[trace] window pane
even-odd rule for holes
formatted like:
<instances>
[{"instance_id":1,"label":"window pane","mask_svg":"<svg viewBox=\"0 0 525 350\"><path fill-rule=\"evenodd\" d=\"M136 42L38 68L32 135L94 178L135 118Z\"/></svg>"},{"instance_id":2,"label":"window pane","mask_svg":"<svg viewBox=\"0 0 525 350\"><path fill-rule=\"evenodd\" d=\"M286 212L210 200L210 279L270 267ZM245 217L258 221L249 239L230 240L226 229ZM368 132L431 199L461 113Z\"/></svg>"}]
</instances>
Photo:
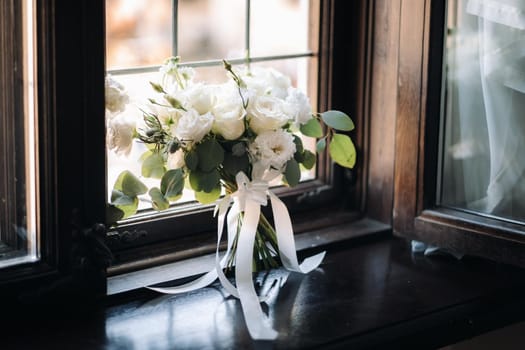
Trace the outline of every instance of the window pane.
<instances>
[{"instance_id":1,"label":"window pane","mask_svg":"<svg viewBox=\"0 0 525 350\"><path fill-rule=\"evenodd\" d=\"M0 92L0 166L0 268L26 262L38 260L37 183L36 159L37 129L35 112L36 108L35 77L35 59L34 13L33 2L30 0L22 2L11 2L12 11L3 17L0 27L0 46L4 50L0 60L0 81L9 87Z\"/></svg>"},{"instance_id":2,"label":"window pane","mask_svg":"<svg viewBox=\"0 0 525 350\"><path fill-rule=\"evenodd\" d=\"M172 54L172 0L157 0L153 2L136 0L106 0L106 35L107 65L108 69L126 68L140 66L157 65Z\"/></svg>"},{"instance_id":3,"label":"window pane","mask_svg":"<svg viewBox=\"0 0 525 350\"><path fill-rule=\"evenodd\" d=\"M449 2L447 50L446 61L446 87L444 109L445 116L442 189L442 204L513 220L525 221L525 57L525 21L522 16L513 15L525 12L525 1L474 1L458 0Z\"/></svg>"},{"instance_id":4,"label":"window pane","mask_svg":"<svg viewBox=\"0 0 525 350\"><path fill-rule=\"evenodd\" d=\"M308 51L309 0L251 0L250 48L252 56L275 55L279 55L297 53L303 53Z\"/></svg>"},{"instance_id":5,"label":"window pane","mask_svg":"<svg viewBox=\"0 0 525 350\"><path fill-rule=\"evenodd\" d=\"M180 0L178 11L178 53L184 62L227 58L241 58L245 56L245 7L246 0Z\"/></svg>"}]
</instances>

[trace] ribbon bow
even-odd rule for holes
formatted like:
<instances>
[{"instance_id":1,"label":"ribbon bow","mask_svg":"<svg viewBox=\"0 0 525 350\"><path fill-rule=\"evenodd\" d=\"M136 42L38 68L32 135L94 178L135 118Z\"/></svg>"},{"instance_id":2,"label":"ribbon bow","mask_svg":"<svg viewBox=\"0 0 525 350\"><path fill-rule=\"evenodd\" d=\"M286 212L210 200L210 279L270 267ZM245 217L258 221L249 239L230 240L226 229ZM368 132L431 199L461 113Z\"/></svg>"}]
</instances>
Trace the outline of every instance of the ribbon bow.
<instances>
[{"instance_id":1,"label":"ribbon bow","mask_svg":"<svg viewBox=\"0 0 525 350\"><path fill-rule=\"evenodd\" d=\"M265 318L259 303L264 299L258 297L255 291L252 278L252 259L256 230L259 221L261 206L267 206L267 198L270 197L280 257L284 267L289 270L305 274L318 267L324 258L325 252L320 253L306 259L299 265L297 258L292 226L288 210L283 202L269 190L268 181L258 180L251 181L242 171L236 175L237 191L224 197L217 205L215 209L215 215L218 211L217 242L215 268L201 277L189 283L174 287L163 288L147 287L158 292L170 294L176 294L198 289L209 285L218 278L225 289L232 295L240 299L243 312L249 333L253 339L270 340L275 339L278 335L276 331L265 323ZM238 239L235 261L235 275L236 287L226 278L223 272L227 258L230 254L235 236L238 231L238 216L244 212L243 220ZM228 220L228 241L226 254L220 260L219 255L219 246L222 236L226 215ZM228 213L232 200L234 204Z\"/></svg>"}]
</instances>

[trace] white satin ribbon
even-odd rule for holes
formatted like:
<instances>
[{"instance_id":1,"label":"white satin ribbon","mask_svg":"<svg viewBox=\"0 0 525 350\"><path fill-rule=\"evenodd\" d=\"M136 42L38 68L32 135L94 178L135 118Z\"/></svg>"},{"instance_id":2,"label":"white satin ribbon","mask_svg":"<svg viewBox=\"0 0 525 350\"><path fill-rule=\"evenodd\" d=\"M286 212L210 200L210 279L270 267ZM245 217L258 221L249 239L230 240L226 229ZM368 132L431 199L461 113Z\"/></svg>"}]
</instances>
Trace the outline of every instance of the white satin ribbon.
<instances>
[{"instance_id":1,"label":"white satin ribbon","mask_svg":"<svg viewBox=\"0 0 525 350\"><path fill-rule=\"evenodd\" d=\"M240 299L245 321L250 334L253 339L266 340L274 340L278 334L267 322L260 305L264 298L258 297L253 284L252 273L252 265L254 241L260 216L261 205L266 206L268 196L271 202L280 257L284 267L289 270L305 274L319 266L325 255L325 251L304 260L302 264L298 264L292 226L288 210L283 202L268 189L268 182L261 180L251 181L242 171L236 175L237 191L223 198L217 205L215 211L218 216L216 257L214 269L196 280L179 286L162 288L152 287L147 288L163 293L176 294L198 289L209 285L218 278L227 292ZM235 277L236 287L226 278L223 272L234 241L239 229L238 218L241 213L245 213L238 237L235 261ZM219 246L222 236L224 224L227 218L228 241L227 250L222 259L219 258ZM228 213L232 199L234 203Z\"/></svg>"}]
</instances>

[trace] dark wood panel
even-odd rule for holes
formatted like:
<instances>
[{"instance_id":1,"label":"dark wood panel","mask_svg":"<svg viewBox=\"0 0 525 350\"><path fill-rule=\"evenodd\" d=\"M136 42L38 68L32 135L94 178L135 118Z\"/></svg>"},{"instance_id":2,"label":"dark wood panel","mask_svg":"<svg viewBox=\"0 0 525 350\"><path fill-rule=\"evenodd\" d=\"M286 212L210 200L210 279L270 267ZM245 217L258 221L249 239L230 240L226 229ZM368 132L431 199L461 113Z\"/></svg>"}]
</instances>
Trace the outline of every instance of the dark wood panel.
<instances>
[{"instance_id":1,"label":"dark wood panel","mask_svg":"<svg viewBox=\"0 0 525 350\"><path fill-rule=\"evenodd\" d=\"M367 215L388 224L392 224L393 188L393 174L395 155L395 139L398 84L398 49L400 20L401 0L379 0L373 1L372 16L373 23L370 32L372 49L371 56L370 99L370 115L369 138L366 155L368 159L367 204Z\"/></svg>"}]
</instances>

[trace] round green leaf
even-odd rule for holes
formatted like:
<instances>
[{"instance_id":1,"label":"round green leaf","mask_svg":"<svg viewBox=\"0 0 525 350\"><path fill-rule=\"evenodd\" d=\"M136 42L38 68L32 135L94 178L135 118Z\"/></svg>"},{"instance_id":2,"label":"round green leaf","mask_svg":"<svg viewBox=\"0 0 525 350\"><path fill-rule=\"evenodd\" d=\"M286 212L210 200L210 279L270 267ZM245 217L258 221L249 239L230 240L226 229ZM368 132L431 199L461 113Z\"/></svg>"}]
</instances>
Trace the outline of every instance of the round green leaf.
<instances>
[{"instance_id":1,"label":"round green leaf","mask_svg":"<svg viewBox=\"0 0 525 350\"><path fill-rule=\"evenodd\" d=\"M321 153L325 150L326 146L326 138L319 139L316 145L316 149L317 153Z\"/></svg>"},{"instance_id":2,"label":"round green leaf","mask_svg":"<svg viewBox=\"0 0 525 350\"><path fill-rule=\"evenodd\" d=\"M286 163L286 168L284 174L284 179L288 185L292 187L298 184L301 176L300 169L299 165L295 159L291 159Z\"/></svg>"},{"instance_id":3,"label":"round green leaf","mask_svg":"<svg viewBox=\"0 0 525 350\"><path fill-rule=\"evenodd\" d=\"M111 197L111 204L120 209L123 213L122 218L126 218L136 213L138 206L138 196L129 196L118 190L113 189Z\"/></svg>"},{"instance_id":4,"label":"round green leaf","mask_svg":"<svg viewBox=\"0 0 525 350\"><path fill-rule=\"evenodd\" d=\"M209 172L196 171L190 172L190 182L191 186L194 191L200 192L200 191L209 193L209 192L213 191L215 187L219 185L220 177L218 171L215 169Z\"/></svg>"},{"instance_id":5,"label":"round green leaf","mask_svg":"<svg viewBox=\"0 0 525 350\"><path fill-rule=\"evenodd\" d=\"M334 129L344 131L349 131L354 129L354 124L350 117L344 113L339 111L334 110L330 110L320 114L325 124Z\"/></svg>"},{"instance_id":6,"label":"round green leaf","mask_svg":"<svg viewBox=\"0 0 525 350\"><path fill-rule=\"evenodd\" d=\"M141 173L142 171L142 176L151 178L155 178L160 179L164 174L166 170L164 163L164 159L160 153L155 152L150 155L144 159L142 166Z\"/></svg>"},{"instance_id":7,"label":"round green leaf","mask_svg":"<svg viewBox=\"0 0 525 350\"><path fill-rule=\"evenodd\" d=\"M300 126L300 130L303 135L318 138L323 136L323 132L322 127L318 120L316 118L312 118L306 123Z\"/></svg>"},{"instance_id":8,"label":"round green leaf","mask_svg":"<svg viewBox=\"0 0 525 350\"><path fill-rule=\"evenodd\" d=\"M140 195L146 193L148 189L134 174L127 170L121 173L118 177L114 185L114 189L123 193L124 195L132 197Z\"/></svg>"},{"instance_id":9,"label":"round green leaf","mask_svg":"<svg viewBox=\"0 0 525 350\"><path fill-rule=\"evenodd\" d=\"M160 190L167 200L174 201L179 198L182 193L184 186L184 180L183 173L181 169L173 169L166 172L163 176L161 180L161 186Z\"/></svg>"},{"instance_id":10,"label":"round green leaf","mask_svg":"<svg viewBox=\"0 0 525 350\"><path fill-rule=\"evenodd\" d=\"M197 169L198 164L199 160L197 152L195 150L191 150L185 154L184 159L186 166L192 171Z\"/></svg>"},{"instance_id":11,"label":"round green leaf","mask_svg":"<svg viewBox=\"0 0 525 350\"><path fill-rule=\"evenodd\" d=\"M196 200L200 202L202 204L209 204L214 202L220 197L221 193L221 187L217 186L210 192L195 192L195 196Z\"/></svg>"},{"instance_id":12,"label":"round green leaf","mask_svg":"<svg viewBox=\"0 0 525 350\"><path fill-rule=\"evenodd\" d=\"M217 168L217 166L223 162L224 156L224 150L220 144L214 139L207 139L196 147L197 152L199 161L198 163L198 167L201 171L205 172L209 172L213 169Z\"/></svg>"},{"instance_id":13,"label":"round green leaf","mask_svg":"<svg viewBox=\"0 0 525 350\"><path fill-rule=\"evenodd\" d=\"M150 189L149 194L151 198L152 202L152 205L154 209L160 211L165 210L169 208L169 202L164 196L160 189L156 187Z\"/></svg>"},{"instance_id":14,"label":"round green leaf","mask_svg":"<svg viewBox=\"0 0 525 350\"><path fill-rule=\"evenodd\" d=\"M123 211L114 205L112 204L107 204L106 209L106 222L108 225L112 225L123 218L124 216L124 211Z\"/></svg>"},{"instance_id":15,"label":"round green leaf","mask_svg":"<svg viewBox=\"0 0 525 350\"><path fill-rule=\"evenodd\" d=\"M329 151L330 155L334 162L344 167L353 168L356 162L356 150L354 145L351 139L347 135L339 134L334 134L330 143L329 147Z\"/></svg>"},{"instance_id":16,"label":"round green leaf","mask_svg":"<svg viewBox=\"0 0 525 350\"><path fill-rule=\"evenodd\" d=\"M316 162L316 155L308 150L305 150L303 153L303 159L301 163L308 170L313 168Z\"/></svg>"}]
</instances>

